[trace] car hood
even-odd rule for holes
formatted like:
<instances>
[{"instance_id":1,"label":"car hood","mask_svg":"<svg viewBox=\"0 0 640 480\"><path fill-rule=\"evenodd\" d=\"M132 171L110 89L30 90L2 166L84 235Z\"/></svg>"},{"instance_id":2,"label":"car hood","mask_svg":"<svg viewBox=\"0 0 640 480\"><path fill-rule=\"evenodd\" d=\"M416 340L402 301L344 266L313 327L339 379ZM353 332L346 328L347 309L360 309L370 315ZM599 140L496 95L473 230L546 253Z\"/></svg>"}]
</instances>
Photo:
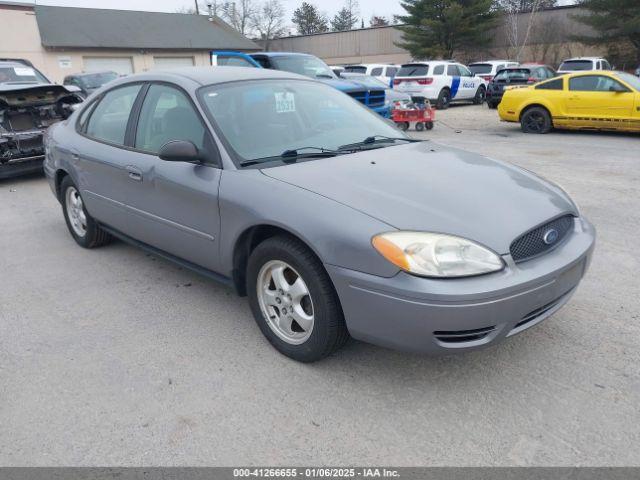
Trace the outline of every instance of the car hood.
<instances>
[{"instance_id":1,"label":"car hood","mask_svg":"<svg viewBox=\"0 0 640 480\"><path fill-rule=\"evenodd\" d=\"M295 164L264 169L265 175L329 198L362 212L400 230L439 232L455 235L476 241L501 254L508 253L511 242L523 233L557 216L568 213L577 215L576 207L562 190L525 170L471 153L444 147L428 142L422 142Z\"/></svg>"},{"instance_id":2,"label":"car hood","mask_svg":"<svg viewBox=\"0 0 640 480\"><path fill-rule=\"evenodd\" d=\"M319 81L339 90L344 92L365 91L370 90L364 85L354 82L343 80L318 78Z\"/></svg>"},{"instance_id":3,"label":"car hood","mask_svg":"<svg viewBox=\"0 0 640 480\"><path fill-rule=\"evenodd\" d=\"M57 102L67 96L75 98L76 94L61 85L51 84L0 84L0 102L13 106L28 106L43 105Z\"/></svg>"}]
</instances>

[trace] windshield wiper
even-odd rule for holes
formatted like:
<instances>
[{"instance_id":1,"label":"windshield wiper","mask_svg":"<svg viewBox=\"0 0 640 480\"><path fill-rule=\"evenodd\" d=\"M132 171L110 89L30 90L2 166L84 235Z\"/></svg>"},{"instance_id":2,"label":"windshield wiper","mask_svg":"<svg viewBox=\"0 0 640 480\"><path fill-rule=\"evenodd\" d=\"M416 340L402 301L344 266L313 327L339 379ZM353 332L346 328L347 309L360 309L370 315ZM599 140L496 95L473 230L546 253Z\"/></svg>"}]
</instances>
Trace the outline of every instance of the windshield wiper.
<instances>
[{"instance_id":1,"label":"windshield wiper","mask_svg":"<svg viewBox=\"0 0 640 480\"><path fill-rule=\"evenodd\" d=\"M365 138L363 141L350 144L343 145L338 148L339 151L344 151L361 150L367 147L381 144L390 143L394 143L397 141L404 141L410 143L422 142L422 140L413 139L406 137L389 137L381 135L376 135Z\"/></svg>"},{"instance_id":2,"label":"windshield wiper","mask_svg":"<svg viewBox=\"0 0 640 480\"><path fill-rule=\"evenodd\" d=\"M244 161L240 163L240 167L251 166L276 160L280 160L286 163L295 163L298 159L315 158L324 158L333 157L337 155L343 154L346 152L328 149L321 147L304 147L297 149L287 150L278 156L266 157L258 159ZM303 150L316 150L308 153L302 153Z\"/></svg>"}]
</instances>

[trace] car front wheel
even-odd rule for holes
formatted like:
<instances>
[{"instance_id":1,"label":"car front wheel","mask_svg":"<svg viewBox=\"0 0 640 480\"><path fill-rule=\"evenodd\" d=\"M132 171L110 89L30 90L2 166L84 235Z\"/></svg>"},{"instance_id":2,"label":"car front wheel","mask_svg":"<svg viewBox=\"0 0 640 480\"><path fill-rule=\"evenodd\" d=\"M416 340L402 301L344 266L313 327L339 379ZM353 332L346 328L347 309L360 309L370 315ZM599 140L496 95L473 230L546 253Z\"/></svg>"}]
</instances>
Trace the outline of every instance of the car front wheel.
<instances>
[{"instance_id":1,"label":"car front wheel","mask_svg":"<svg viewBox=\"0 0 640 480\"><path fill-rule=\"evenodd\" d=\"M61 182L60 190L61 194L63 212L68 229L75 241L81 246L85 248L93 248L101 246L107 243L111 240L111 236L101 228L97 222L90 216L85 207L84 202L79 190L68 175Z\"/></svg>"},{"instance_id":2,"label":"car front wheel","mask_svg":"<svg viewBox=\"0 0 640 480\"><path fill-rule=\"evenodd\" d=\"M281 353L295 360L303 362L312 362L324 358L343 346L349 337L338 298L332 283L322 264L308 248L296 239L284 235L270 238L259 244L252 253L249 259L247 274L247 290L253 315L261 331L273 346Z\"/></svg>"},{"instance_id":3,"label":"car front wheel","mask_svg":"<svg viewBox=\"0 0 640 480\"><path fill-rule=\"evenodd\" d=\"M549 132L553 126L549 112L545 109L541 107L532 107L524 112L521 117L521 128L524 133L544 134Z\"/></svg>"},{"instance_id":4,"label":"car front wheel","mask_svg":"<svg viewBox=\"0 0 640 480\"><path fill-rule=\"evenodd\" d=\"M477 105L481 105L485 101L486 95L486 90L484 86L480 86L477 91L473 101L473 103Z\"/></svg>"}]
</instances>

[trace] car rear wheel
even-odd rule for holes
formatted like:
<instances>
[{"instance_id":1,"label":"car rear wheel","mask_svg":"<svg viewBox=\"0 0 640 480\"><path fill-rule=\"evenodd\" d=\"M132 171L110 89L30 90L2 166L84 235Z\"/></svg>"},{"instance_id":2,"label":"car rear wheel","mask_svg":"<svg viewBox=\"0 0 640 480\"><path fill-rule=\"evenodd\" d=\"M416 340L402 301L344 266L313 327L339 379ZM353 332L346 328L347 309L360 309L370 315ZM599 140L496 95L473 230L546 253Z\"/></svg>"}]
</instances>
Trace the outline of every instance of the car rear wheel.
<instances>
[{"instance_id":1,"label":"car rear wheel","mask_svg":"<svg viewBox=\"0 0 640 480\"><path fill-rule=\"evenodd\" d=\"M90 216L86 209L80 192L69 176L66 176L62 181L60 189L62 200L63 211L66 223L69 230L76 243L84 248L95 248L107 244L111 240L111 236L99 226L97 222Z\"/></svg>"},{"instance_id":2,"label":"car rear wheel","mask_svg":"<svg viewBox=\"0 0 640 480\"><path fill-rule=\"evenodd\" d=\"M442 90L441 91L436 102L436 108L439 109L445 109L449 108L451 99L450 96L450 91L446 88Z\"/></svg>"},{"instance_id":3,"label":"car rear wheel","mask_svg":"<svg viewBox=\"0 0 640 480\"><path fill-rule=\"evenodd\" d=\"M286 236L277 236L266 240L257 246L249 258L247 274L247 290L253 315L261 331L273 346L281 353L295 360L303 362L312 362L324 358L343 346L349 337L338 298L332 283L322 264L308 248L296 239Z\"/></svg>"},{"instance_id":4,"label":"car rear wheel","mask_svg":"<svg viewBox=\"0 0 640 480\"><path fill-rule=\"evenodd\" d=\"M425 124L421 122L417 122L419 123L416 123L416 131L424 131L425 129Z\"/></svg>"},{"instance_id":5,"label":"car rear wheel","mask_svg":"<svg viewBox=\"0 0 640 480\"><path fill-rule=\"evenodd\" d=\"M524 133L544 134L549 132L553 126L549 112L545 109L541 107L532 107L524 112L521 117L521 128Z\"/></svg>"},{"instance_id":6,"label":"car rear wheel","mask_svg":"<svg viewBox=\"0 0 640 480\"><path fill-rule=\"evenodd\" d=\"M481 105L485 101L486 95L486 90L485 88L482 84L478 89L474 98L473 103L477 105Z\"/></svg>"}]
</instances>

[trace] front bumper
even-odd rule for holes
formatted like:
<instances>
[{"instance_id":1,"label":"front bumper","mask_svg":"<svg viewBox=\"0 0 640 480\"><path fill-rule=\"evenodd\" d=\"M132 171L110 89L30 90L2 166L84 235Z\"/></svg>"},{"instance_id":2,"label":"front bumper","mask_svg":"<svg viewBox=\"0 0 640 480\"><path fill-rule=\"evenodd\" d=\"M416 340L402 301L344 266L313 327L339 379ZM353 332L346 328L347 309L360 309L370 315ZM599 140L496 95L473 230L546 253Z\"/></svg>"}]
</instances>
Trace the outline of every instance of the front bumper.
<instances>
[{"instance_id":1,"label":"front bumper","mask_svg":"<svg viewBox=\"0 0 640 480\"><path fill-rule=\"evenodd\" d=\"M43 156L37 156L28 158L12 160L6 163L0 164L0 179L4 179L29 174L42 172L43 168Z\"/></svg>"},{"instance_id":2,"label":"front bumper","mask_svg":"<svg viewBox=\"0 0 640 480\"><path fill-rule=\"evenodd\" d=\"M348 329L354 338L390 348L428 354L446 354L483 348L529 328L547 318L558 310L569 300L589 266L595 243L595 228L582 217L575 221L574 231L564 243L545 255L516 265L509 255L504 256L507 266L503 271L483 276L445 280L421 278L401 272L391 278L384 278L329 265L327 267L341 301Z\"/></svg>"}]
</instances>

